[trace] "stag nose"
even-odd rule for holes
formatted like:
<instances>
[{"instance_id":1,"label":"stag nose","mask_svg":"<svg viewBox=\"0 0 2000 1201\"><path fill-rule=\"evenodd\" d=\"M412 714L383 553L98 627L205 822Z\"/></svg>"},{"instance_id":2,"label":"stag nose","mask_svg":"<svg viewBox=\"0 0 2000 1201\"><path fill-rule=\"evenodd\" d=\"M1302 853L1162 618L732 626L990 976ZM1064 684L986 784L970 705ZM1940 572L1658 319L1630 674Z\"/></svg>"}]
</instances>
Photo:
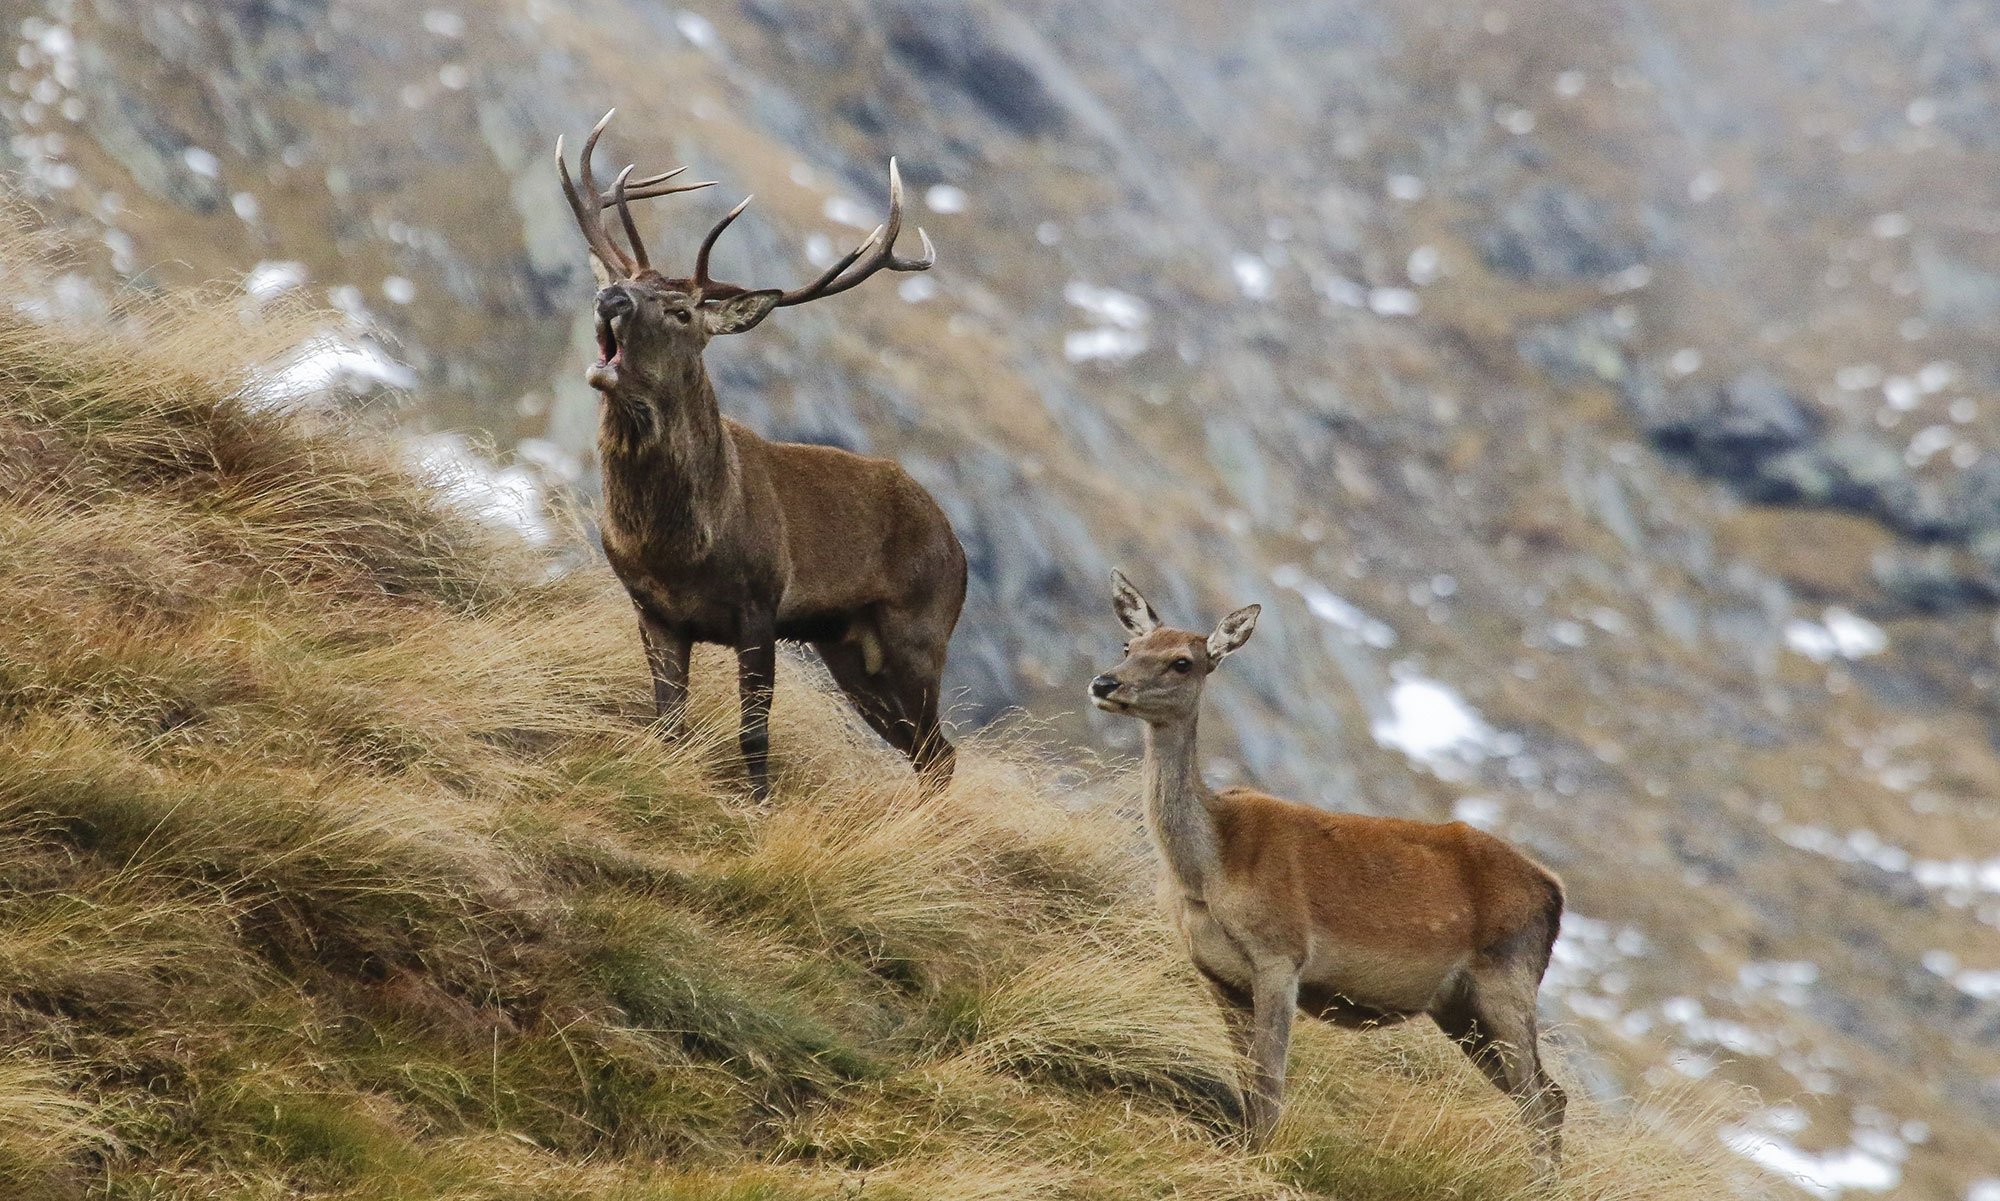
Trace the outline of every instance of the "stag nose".
<instances>
[{"instance_id":1,"label":"stag nose","mask_svg":"<svg viewBox=\"0 0 2000 1201\"><path fill-rule=\"evenodd\" d=\"M620 286L610 285L601 289L596 295L596 308L599 316L605 319L626 315L632 312L635 304L628 292Z\"/></svg>"},{"instance_id":2,"label":"stag nose","mask_svg":"<svg viewBox=\"0 0 2000 1201\"><path fill-rule=\"evenodd\" d=\"M1118 688L1120 683L1115 676L1108 674L1101 674L1092 680L1089 686L1090 695L1100 699L1107 698Z\"/></svg>"}]
</instances>

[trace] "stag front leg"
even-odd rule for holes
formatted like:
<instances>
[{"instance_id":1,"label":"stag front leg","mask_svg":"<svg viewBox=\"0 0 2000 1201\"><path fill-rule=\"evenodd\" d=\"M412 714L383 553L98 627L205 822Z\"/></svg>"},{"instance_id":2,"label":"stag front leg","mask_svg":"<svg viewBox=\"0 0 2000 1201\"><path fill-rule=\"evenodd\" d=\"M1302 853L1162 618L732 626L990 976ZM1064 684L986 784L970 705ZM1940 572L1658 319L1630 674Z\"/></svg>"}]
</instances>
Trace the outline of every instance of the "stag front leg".
<instances>
[{"instance_id":1,"label":"stag front leg","mask_svg":"<svg viewBox=\"0 0 2000 1201\"><path fill-rule=\"evenodd\" d=\"M753 798L761 804L768 799L769 717L775 682L776 652L775 619L762 615L751 615L744 620L739 639L739 687L742 711L740 735L740 745Z\"/></svg>"},{"instance_id":2,"label":"stag front leg","mask_svg":"<svg viewBox=\"0 0 2000 1201\"><path fill-rule=\"evenodd\" d=\"M640 608L639 621L642 640L652 681L656 712L662 738L675 742L684 734L691 641L682 631L677 630Z\"/></svg>"}]
</instances>

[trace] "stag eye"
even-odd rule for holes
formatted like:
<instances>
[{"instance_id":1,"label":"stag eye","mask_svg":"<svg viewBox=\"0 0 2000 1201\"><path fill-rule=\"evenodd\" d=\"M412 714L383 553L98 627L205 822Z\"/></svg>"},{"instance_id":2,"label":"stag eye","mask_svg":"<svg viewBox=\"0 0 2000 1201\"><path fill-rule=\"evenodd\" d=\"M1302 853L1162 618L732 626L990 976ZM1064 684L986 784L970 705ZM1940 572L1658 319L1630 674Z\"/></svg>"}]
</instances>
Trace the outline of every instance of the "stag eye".
<instances>
[{"instance_id":1,"label":"stag eye","mask_svg":"<svg viewBox=\"0 0 2000 1201\"><path fill-rule=\"evenodd\" d=\"M673 317L679 322L684 325L689 323L691 319L690 313L683 309L674 309L670 311Z\"/></svg>"},{"instance_id":2,"label":"stag eye","mask_svg":"<svg viewBox=\"0 0 2000 1201\"><path fill-rule=\"evenodd\" d=\"M1170 665L1171 669L1177 673L1186 674L1191 670L1193 665L1191 659L1184 657L1179 657L1172 661Z\"/></svg>"}]
</instances>

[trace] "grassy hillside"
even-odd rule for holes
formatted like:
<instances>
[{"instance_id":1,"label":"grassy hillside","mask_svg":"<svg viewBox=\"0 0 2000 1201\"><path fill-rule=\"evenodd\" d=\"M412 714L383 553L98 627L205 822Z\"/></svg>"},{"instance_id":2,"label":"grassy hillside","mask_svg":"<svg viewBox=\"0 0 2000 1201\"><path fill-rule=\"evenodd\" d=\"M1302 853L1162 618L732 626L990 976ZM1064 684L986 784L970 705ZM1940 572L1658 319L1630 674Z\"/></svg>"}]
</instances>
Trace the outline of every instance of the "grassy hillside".
<instances>
[{"instance_id":1,"label":"grassy hillside","mask_svg":"<svg viewBox=\"0 0 2000 1201\"><path fill-rule=\"evenodd\" d=\"M723 664L701 660L694 740L670 750L648 736L642 668L627 608L599 569L551 579L542 561L453 512L389 448L309 420L254 412L231 398L296 329L188 297L102 323L33 320L38 275L15 241L0 280L0 678L0 1193L10 1197L1267 1198L1280 1196L1714 1198L1734 1186L1714 1157L1713 1114L1690 1105L1574 1107L1573 1158L1555 1192L1537 1192L1512 1114L1428 1027L1360 1037L1307 1028L1295 1053L1296 1093L1274 1147L1253 1157L1217 1133L1232 1102L1218 1024L1151 912L1126 775L1068 768L1021 737L972 738L950 794L922 803L899 762L862 735L805 664L787 663L777 724L776 800L760 812L736 788Z\"/></svg>"}]
</instances>

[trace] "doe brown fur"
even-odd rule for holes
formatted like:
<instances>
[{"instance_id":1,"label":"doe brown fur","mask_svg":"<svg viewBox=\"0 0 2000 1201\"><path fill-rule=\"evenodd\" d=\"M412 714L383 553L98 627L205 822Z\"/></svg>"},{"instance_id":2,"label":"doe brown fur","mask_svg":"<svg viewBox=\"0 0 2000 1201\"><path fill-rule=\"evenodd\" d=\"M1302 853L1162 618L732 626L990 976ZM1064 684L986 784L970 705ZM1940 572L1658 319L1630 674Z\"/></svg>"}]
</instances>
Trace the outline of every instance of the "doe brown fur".
<instances>
[{"instance_id":1,"label":"doe brown fur","mask_svg":"<svg viewBox=\"0 0 2000 1201\"><path fill-rule=\"evenodd\" d=\"M1204 679L1255 630L1257 605L1233 612L1209 635L1167 628L1123 574L1114 574L1114 607L1131 637L1123 662L1093 680L1089 693L1098 708L1145 721L1144 785L1147 826L1165 865L1160 897L1199 971L1210 982L1246 1068L1245 1117L1252 1139L1263 1140L1279 1116L1293 1013L1299 1010L1345 1027L1380 1025L1426 1013L1489 1080L1517 1102L1550 1166L1559 1156L1565 1094L1543 1068L1538 1049L1535 1002L1559 927L1564 897L1558 878L1503 841L1462 823L1440 824L1327 812L1240 787L1212 793L1201 780L1195 739Z\"/></svg>"}]
</instances>

